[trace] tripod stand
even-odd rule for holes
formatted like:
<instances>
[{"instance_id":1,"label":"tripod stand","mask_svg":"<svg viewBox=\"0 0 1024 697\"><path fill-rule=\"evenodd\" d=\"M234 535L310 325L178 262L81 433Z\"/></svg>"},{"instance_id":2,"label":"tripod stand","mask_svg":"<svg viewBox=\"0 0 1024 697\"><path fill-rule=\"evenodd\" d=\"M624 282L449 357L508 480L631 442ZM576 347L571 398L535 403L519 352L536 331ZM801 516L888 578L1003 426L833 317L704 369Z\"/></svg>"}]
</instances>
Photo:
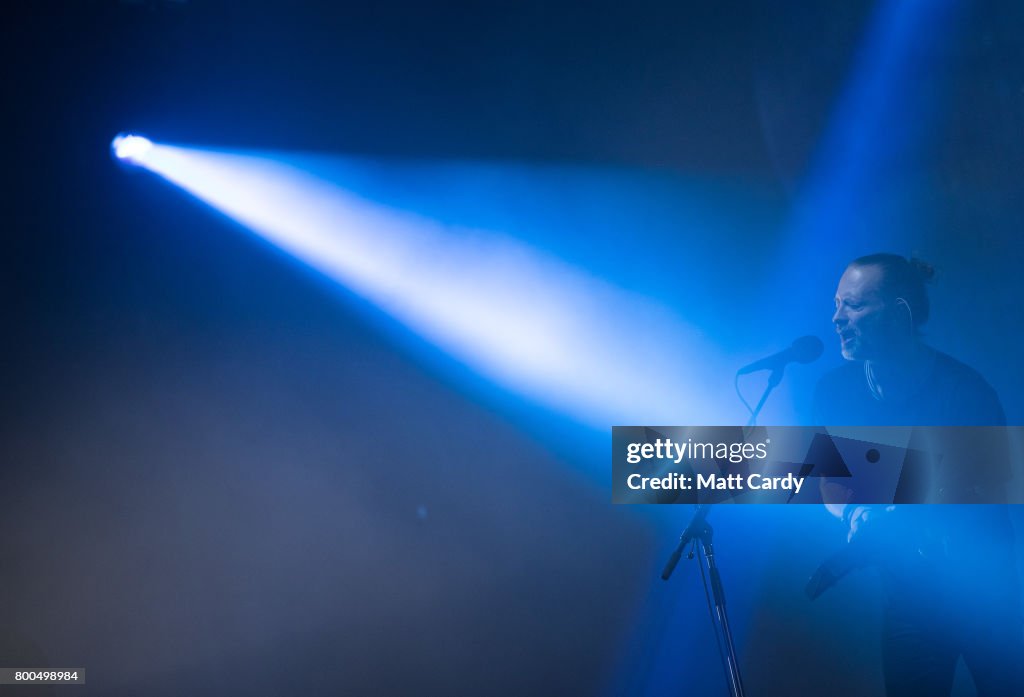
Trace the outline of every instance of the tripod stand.
<instances>
[{"instance_id":1,"label":"tripod stand","mask_svg":"<svg viewBox=\"0 0 1024 697\"><path fill-rule=\"evenodd\" d=\"M702 576L706 573L710 583L709 608L713 607L712 620L716 636L716 643L722 656L731 697L746 697L739 668L738 660L727 612L724 588L715 558L713 543L713 529L707 521L711 503L699 504L692 519L681 535L679 543L666 564L661 575L662 581L669 579L687 546L701 544L697 554ZM783 376L783 366L777 366L772 370L766 387L756 407L750 410L750 418L747 424L747 434L755 425L758 416L772 390L780 384ZM687 557L692 559L696 554L692 550ZM705 592L709 593L706 581ZM741 396L737 382L737 393Z\"/></svg>"},{"instance_id":2,"label":"tripod stand","mask_svg":"<svg viewBox=\"0 0 1024 697\"><path fill-rule=\"evenodd\" d=\"M716 623L716 642L720 651L724 641L725 651L723 656L731 697L744 697L745 693L740 673L735 647L727 613L724 589L715 559L713 544L713 530L707 519L712 504L700 504L690 522L681 535L679 543L663 569L661 579L667 581L673 572L687 545L701 543L698 563L706 565L707 576L710 580L711 594L709 605L713 602L714 611L712 621ZM691 551L688 558L693 558L695 552ZM706 569L701 565L702 577ZM718 632L719 627L722 637L719 641Z\"/></svg>"}]
</instances>

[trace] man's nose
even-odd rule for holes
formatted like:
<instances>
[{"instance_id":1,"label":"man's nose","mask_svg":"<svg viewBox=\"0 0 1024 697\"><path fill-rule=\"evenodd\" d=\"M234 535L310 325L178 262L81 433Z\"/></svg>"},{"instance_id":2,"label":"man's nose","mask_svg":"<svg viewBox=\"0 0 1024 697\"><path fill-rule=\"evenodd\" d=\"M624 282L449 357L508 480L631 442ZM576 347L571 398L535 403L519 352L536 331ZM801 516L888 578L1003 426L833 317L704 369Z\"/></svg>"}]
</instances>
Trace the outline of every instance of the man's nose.
<instances>
[{"instance_id":1,"label":"man's nose","mask_svg":"<svg viewBox=\"0 0 1024 697\"><path fill-rule=\"evenodd\" d=\"M832 318L832 323L838 327L844 326L848 321L842 306L836 308L836 310Z\"/></svg>"}]
</instances>

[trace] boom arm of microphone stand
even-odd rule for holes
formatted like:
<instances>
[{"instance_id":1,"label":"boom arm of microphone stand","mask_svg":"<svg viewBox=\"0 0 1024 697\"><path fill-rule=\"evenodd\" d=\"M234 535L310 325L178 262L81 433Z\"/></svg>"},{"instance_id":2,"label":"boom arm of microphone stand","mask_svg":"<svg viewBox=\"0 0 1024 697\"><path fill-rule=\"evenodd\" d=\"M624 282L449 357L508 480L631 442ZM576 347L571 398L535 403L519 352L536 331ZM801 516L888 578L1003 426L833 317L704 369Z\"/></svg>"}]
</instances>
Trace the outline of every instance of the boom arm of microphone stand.
<instances>
[{"instance_id":1,"label":"boom arm of microphone stand","mask_svg":"<svg viewBox=\"0 0 1024 697\"><path fill-rule=\"evenodd\" d=\"M696 510L690 522L681 534L679 543L667 562L662 572L661 576L662 580L668 580L672 574L681 557L683 552L688 544L702 533L705 526L705 522L711 507L711 503L704 503L698 505Z\"/></svg>"},{"instance_id":2,"label":"boom arm of microphone stand","mask_svg":"<svg viewBox=\"0 0 1024 697\"><path fill-rule=\"evenodd\" d=\"M768 383L758 403L752 412L749 420L747 424L747 428L751 428L756 425L757 418L764 406L771 392L781 383L784 373L784 367L780 367L773 370L769 377Z\"/></svg>"},{"instance_id":3,"label":"boom arm of microphone stand","mask_svg":"<svg viewBox=\"0 0 1024 697\"><path fill-rule=\"evenodd\" d=\"M711 507L710 503L699 504L690 522L681 535L679 543L667 562L661 574L662 580L668 580L678 563L687 545L695 538L701 535L705 529L705 523ZM752 413L745 430L745 435L754 427L758 416L772 390L779 385L783 377L785 365L774 368L769 377L768 384L760 400Z\"/></svg>"}]
</instances>

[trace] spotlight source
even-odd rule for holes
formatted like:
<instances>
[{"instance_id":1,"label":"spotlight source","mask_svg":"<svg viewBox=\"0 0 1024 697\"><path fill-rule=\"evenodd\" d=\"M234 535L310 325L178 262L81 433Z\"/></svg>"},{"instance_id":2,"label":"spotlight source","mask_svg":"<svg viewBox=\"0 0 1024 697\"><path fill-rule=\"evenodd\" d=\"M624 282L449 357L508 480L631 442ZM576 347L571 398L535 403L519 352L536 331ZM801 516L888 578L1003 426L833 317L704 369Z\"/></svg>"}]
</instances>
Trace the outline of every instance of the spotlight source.
<instances>
[{"instance_id":1,"label":"spotlight source","mask_svg":"<svg viewBox=\"0 0 1024 697\"><path fill-rule=\"evenodd\" d=\"M111 152L115 159L123 162L140 163L153 147L153 143L148 139L139 135L122 133L117 135L113 140L111 144Z\"/></svg>"}]
</instances>

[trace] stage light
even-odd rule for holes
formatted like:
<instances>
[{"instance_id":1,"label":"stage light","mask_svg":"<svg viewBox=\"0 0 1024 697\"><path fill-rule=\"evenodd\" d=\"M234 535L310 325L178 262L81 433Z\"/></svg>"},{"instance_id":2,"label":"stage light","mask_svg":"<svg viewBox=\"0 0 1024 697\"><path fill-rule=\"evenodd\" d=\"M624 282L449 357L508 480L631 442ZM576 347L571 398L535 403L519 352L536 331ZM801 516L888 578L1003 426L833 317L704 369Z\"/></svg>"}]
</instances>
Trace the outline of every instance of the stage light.
<instances>
[{"instance_id":1,"label":"stage light","mask_svg":"<svg viewBox=\"0 0 1024 697\"><path fill-rule=\"evenodd\" d=\"M726 395L732 370L705 335L656 298L629 291L546 250L494 230L466 228L366 198L328 177L310 173L304 160L286 154L229 152L152 143L136 135L114 143L115 153L187 191L289 255L377 306L381 311L494 384L583 423L604 429L614 423L726 423L736 407ZM340 160L334 165L344 170L358 171L360 162Z\"/></svg>"},{"instance_id":2,"label":"stage light","mask_svg":"<svg viewBox=\"0 0 1024 697\"><path fill-rule=\"evenodd\" d=\"M111 144L111 151L116 160L139 164L152 149L153 145L151 141L142 136L131 134L118 134L113 140Z\"/></svg>"}]
</instances>

